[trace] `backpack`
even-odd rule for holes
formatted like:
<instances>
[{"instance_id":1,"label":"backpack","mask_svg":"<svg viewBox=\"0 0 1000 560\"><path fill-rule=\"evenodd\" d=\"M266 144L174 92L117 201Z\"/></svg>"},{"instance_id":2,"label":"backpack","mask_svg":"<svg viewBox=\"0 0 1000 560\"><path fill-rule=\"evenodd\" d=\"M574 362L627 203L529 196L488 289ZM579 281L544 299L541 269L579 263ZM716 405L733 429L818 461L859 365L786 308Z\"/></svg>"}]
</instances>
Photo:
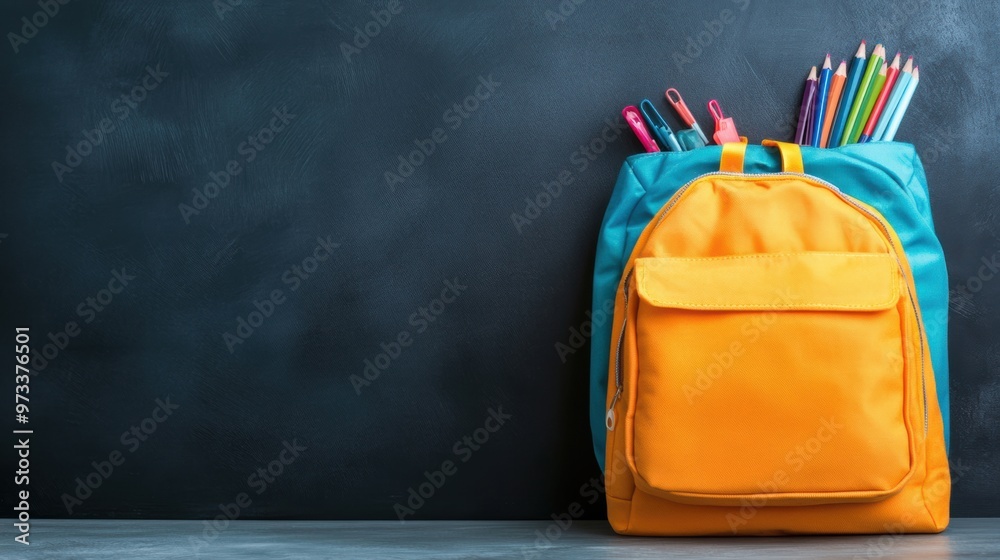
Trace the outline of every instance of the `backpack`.
<instances>
[{"instance_id":1,"label":"backpack","mask_svg":"<svg viewBox=\"0 0 1000 560\"><path fill-rule=\"evenodd\" d=\"M950 486L937 366L946 356L947 281L939 244L934 236L927 201L922 171L912 147L873 143L826 151L767 141L780 149L782 172L767 172L772 157L761 148L736 142L692 152L633 156L626 164L601 231L602 244L628 235L636 223L641 230L619 272L606 361L592 364L604 370L608 389L601 396L601 430L606 439L604 468L609 520L618 533L645 535L937 532L948 526ZM596 276L608 273L599 246L595 285L595 306L599 297ZM635 210L655 200L659 208L647 220ZM624 199L635 202L623 226L619 221ZM716 171L689 173L714 157ZM657 189L659 181L673 185L687 177L681 186ZM627 196L636 185L647 194Z\"/></svg>"}]
</instances>

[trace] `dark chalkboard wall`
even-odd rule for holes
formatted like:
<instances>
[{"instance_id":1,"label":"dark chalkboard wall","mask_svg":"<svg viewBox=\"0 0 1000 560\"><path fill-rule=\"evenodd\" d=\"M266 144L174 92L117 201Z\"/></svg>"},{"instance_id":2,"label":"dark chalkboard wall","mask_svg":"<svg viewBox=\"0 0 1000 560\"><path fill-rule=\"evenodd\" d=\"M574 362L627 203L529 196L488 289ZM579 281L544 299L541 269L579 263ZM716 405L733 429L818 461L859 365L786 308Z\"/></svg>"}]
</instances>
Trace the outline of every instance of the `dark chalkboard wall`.
<instances>
[{"instance_id":1,"label":"dark chalkboard wall","mask_svg":"<svg viewBox=\"0 0 1000 560\"><path fill-rule=\"evenodd\" d=\"M580 152L625 105L678 86L703 124L710 123L704 102L716 97L751 141L790 135L805 72L828 51L847 59L862 37L917 56L923 79L897 138L916 143L927 167L936 224L946 251L953 293L951 328L953 457L959 466L952 505L955 516L1000 515L1000 282L978 277L983 261L1000 257L998 176L995 29L1000 9L992 2L597 2L321 1L205 0L69 2L43 18L37 1L3 2L0 20L9 40L2 55L2 159L5 182L0 192L0 278L3 334L10 364L15 326L30 326L36 358L30 397L32 515L40 516L181 518L228 514L250 518L546 518L579 503L589 517L604 516L587 421L588 346L561 357L556 347L587 319L596 233L620 164L639 144L626 135L589 156ZM551 204L521 221L526 199L560 178L572 180ZM0 501L9 513L14 489L9 481ZM10 379L3 414L13 416Z\"/></svg>"}]
</instances>

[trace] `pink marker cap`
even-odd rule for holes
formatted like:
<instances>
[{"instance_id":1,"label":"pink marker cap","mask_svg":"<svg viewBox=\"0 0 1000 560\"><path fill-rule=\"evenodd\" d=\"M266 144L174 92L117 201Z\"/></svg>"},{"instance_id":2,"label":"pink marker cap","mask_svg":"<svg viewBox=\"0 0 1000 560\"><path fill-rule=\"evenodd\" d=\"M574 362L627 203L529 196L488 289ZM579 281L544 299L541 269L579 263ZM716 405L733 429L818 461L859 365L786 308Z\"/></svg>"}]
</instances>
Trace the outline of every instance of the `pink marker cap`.
<instances>
[{"instance_id":1,"label":"pink marker cap","mask_svg":"<svg viewBox=\"0 0 1000 560\"><path fill-rule=\"evenodd\" d=\"M641 115L637 107L633 106L626 106L622 111L623 116L647 152L660 152L659 148L645 124Z\"/></svg>"}]
</instances>

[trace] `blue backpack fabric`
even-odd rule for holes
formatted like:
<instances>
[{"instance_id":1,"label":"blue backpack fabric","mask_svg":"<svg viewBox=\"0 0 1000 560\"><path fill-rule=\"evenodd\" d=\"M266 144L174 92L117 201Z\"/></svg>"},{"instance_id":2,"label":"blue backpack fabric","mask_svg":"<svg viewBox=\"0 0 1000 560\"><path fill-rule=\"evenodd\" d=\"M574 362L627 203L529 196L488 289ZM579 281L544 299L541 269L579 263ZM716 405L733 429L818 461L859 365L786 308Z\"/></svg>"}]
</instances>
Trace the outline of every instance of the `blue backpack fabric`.
<instances>
[{"instance_id":1,"label":"blue backpack fabric","mask_svg":"<svg viewBox=\"0 0 1000 560\"><path fill-rule=\"evenodd\" d=\"M846 194L874 207L888 220L898 235L910 262L933 365L946 442L950 442L949 381L947 349L948 279L943 251L934 229L925 174L914 145L895 142L874 142L827 149L801 147L805 173L833 184ZM595 261L593 309L603 309L613 305L623 269L639 237L651 219L680 187L701 175L718 171L722 148L717 145L684 152L663 152L630 156L622 167L601 227ZM606 434L605 419L612 322L606 321L594 326L591 344L590 414L595 455L604 470ZM776 173L781 171L780 159L775 149L751 145L746 149L744 173Z\"/></svg>"}]
</instances>

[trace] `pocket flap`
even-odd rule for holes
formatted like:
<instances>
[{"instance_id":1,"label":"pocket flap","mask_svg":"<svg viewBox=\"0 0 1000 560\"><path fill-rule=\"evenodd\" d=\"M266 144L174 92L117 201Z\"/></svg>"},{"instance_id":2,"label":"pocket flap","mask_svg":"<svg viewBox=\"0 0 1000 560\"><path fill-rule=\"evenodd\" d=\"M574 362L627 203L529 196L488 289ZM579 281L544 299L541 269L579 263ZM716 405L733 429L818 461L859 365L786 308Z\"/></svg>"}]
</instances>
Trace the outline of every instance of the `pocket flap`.
<instances>
[{"instance_id":1,"label":"pocket flap","mask_svg":"<svg viewBox=\"0 0 1000 560\"><path fill-rule=\"evenodd\" d=\"M768 253L699 258L685 257L640 258L636 260L637 292L643 301L657 307L706 310L810 310L866 311L883 310L896 305L899 295L899 275L897 261L888 253L801 252L797 253Z\"/></svg>"}]
</instances>

